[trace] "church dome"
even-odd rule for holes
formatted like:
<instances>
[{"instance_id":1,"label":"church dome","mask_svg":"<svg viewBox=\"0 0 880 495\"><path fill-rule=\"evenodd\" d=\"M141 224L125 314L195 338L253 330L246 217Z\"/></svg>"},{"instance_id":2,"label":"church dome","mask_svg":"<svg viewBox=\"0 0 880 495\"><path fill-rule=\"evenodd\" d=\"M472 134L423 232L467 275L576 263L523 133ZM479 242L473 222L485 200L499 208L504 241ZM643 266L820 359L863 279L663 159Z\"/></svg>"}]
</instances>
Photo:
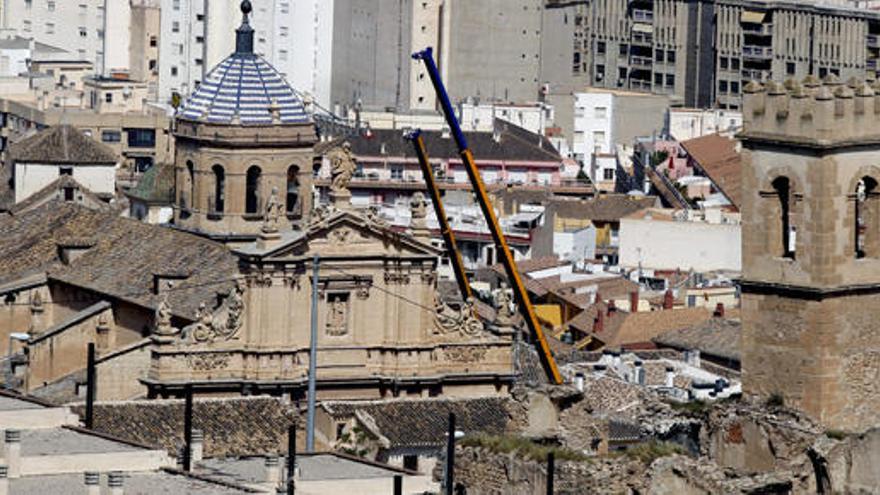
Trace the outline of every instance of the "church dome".
<instances>
[{"instance_id":1,"label":"church dome","mask_svg":"<svg viewBox=\"0 0 880 495\"><path fill-rule=\"evenodd\" d=\"M243 22L237 33L236 52L231 55L211 70L199 87L187 100L179 116L181 119L217 124L250 125L294 124L311 122L302 101L289 84L273 66L260 56L253 52L253 29L248 25L249 2L242 2Z\"/></svg>"}]
</instances>

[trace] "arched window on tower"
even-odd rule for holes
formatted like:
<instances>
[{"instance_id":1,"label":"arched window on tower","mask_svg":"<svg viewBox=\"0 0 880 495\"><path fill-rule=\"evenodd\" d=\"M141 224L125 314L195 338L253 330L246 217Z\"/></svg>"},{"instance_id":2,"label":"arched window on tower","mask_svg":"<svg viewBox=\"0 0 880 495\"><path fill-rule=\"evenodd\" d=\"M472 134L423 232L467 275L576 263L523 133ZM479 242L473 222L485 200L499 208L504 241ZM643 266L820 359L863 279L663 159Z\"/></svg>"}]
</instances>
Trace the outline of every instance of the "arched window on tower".
<instances>
[{"instance_id":1,"label":"arched window on tower","mask_svg":"<svg viewBox=\"0 0 880 495\"><path fill-rule=\"evenodd\" d=\"M257 166L252 166L247 170L246 177L246 182L245 213L250 214L255 214L259 212L260 206L260 200L259 196L261 177L261 169Z\"/></svg>"},{"instance_id":2,"label":"arched window on tower","mask_svg":"<svg viewBox=\"0 0 880 495\"><path fill-rule=\"evenodd\" d=\"M779 203L779 216L780 222L778 225L781 236L779 250L783 257L794 259L796 252L796 228L792 221L791 207L793 195L791 189L791 184L789 179L785 177L778 177L771 183Z\"/></svg>"},{"instance_id":3,"label":"arched window on tower","mask_svg":"<svg viewBox=\"0 0 880 495\"><path fill-rule=\"evenodd\" d=\"M855 194L854 238L855 254L856 258L874 257L878 256L878 217L878 202L880 198L877 181L871 177L865 176L857 183Z\"/></svg>"},{"instance_id":4,"label":"arched window on tower","mask_svg":"<svg viewBox=\"0 0 880 495\"><path fill-rule=\"evenodd\" d=\"M286 206L286 213L291 214L296 213L298 208L299 192L299 182L298 178L299 170L299 166L293 165L287 169Z\"/></svg>"},{"instance_id":5,"label":"arched window on tower","mask_svg":"<svg viewBox=\"0 0 880 495\"><path fill-rule=\"evenodd\" d=\"M221 213L224 211L225 203L225 172L222 166L216 163L212 168L214 179L214 191L212 197L209 202L210 204L212 213Z\"/></svg>"},{"instance_id":6,"label":"arched window on tower","mask_svg":"<svg viewBox=\"0 0 880 495\"><path fill-rule=\"evenodd\" d=\"M182 206L188 209L193 207L195 203L195 190L194 169L194 165L192 161L188 160L186 163L187 171L187 179L186 190L188 195L182 198Z\"/></svg>"}]
</instances>

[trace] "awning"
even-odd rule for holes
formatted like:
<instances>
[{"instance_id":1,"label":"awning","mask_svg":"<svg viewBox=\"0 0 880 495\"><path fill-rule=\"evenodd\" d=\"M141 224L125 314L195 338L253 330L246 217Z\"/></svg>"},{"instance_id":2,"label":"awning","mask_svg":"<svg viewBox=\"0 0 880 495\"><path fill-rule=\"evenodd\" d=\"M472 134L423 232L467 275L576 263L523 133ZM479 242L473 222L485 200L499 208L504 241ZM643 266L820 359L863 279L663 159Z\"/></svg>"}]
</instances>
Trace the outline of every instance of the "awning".
<instances>
[{"instance_id":1,"label":"awning","mask_svg":"<svg viewBox=\"0 0 880 495\"><path fill-rule=\"evenodd\" d=\"M743 11L741 17L741 22L750 23L755 23L759 24L763 22L766 16L766 12L748 11Z\"/></svg>"},{"instance_id":2,"label":"awning","mask_svg":"<svg viewBox=\"0 0 880 495\"><path fill-rule=\"evenodd\" d=\"M653 33L653 26L649 24L635 23L632 27L632 31L636 32L647 33Z\"/></svg>"}]
</instances>

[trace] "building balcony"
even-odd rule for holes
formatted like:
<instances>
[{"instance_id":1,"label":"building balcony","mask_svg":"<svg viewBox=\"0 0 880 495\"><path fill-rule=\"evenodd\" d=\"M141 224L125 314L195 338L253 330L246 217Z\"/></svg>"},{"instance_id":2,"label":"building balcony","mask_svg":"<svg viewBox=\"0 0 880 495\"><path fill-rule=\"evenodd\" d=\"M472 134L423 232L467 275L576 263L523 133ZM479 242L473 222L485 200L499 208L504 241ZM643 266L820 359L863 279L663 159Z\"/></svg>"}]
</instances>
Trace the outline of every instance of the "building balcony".
<instances>
[{"instance_id":1,"label":"building balcony","mask_svg":"<svg viewBox=\"0 0 880 495\"><path fill-rule=\"evenodd\" d=\"M638 45L643 45L647 46L649 45L653 45L653 33L637 32L633 32L631 39L631 44Z\"/></svg>"},{"instance_id":2,"label":"building balcony","mask_svg":"<svg viewBox=\"0 0 880 495\"><path fill-rule=\"evenodd\" d=\"M770 75L769 71L758 70L752 69L742 69L742 79L748 81L754 80L756 81L763 82L768 80Z\"/></svg>"},{"instance_id":3,"label":"building balcony","mask_svg":"<svg viewBox=\"0 0 880 495\"><path fill-rule=\"evenodd\" d=\"M868 36L867 34L867 45L870 47L876 48L880 47L880 35L869 34Z\"/></svg>"},{"instance_id":4,"label":"building balcony","mask_svg":"<svg viewBox=\"0 0 880 495\"><path fill-rule=\"evenodd\" d=\"M637 9L632 10L632 17L633 21L638 22L653 23L653 12L649 10Z\"/></svg>"},{"instance_id":5,"label":"building balcony","mask_svg":"<svg viewBox=\"0 0 880 495\"><path fill-rule=\"evenodd\" d=\"M772 35L773 25L771 24L754 24L748 23L742 25L743 33L749 35L768 36Z\"/></svg>"},{"instance_id":6,"label":"building balcony","mask_svg":"<svg viewBox=\"0 0 880 495\"><path fill-rule=\"evenodd\" d=\"M633 79L630 82L630 89L634 90L643 91L651 91L652 85L650 81Z\"/></svg>"},{"instance_id":7,"label":"building balcony","mask_svg":"<svg viewBox=\"0 0 880 495\"><path fill-rule=\"evenodd\" d=\"M630 66L635 67L639 67L648 68L652 67L653 63L653 59L651 57L635 56L630 56Z\"/></svg>"},{"instance_id":8,"label":"building balcony","mask_svg":"<svg viewBox=\"0 0 880 495\"><path fill-rule=\"evenodd\" d=\"M766 60L771 59L773 55L772 48L768 47L757 46L751 45L745 45L742 49L743 58L749 58L753 59Z\"/></svg>"}]
</instances>

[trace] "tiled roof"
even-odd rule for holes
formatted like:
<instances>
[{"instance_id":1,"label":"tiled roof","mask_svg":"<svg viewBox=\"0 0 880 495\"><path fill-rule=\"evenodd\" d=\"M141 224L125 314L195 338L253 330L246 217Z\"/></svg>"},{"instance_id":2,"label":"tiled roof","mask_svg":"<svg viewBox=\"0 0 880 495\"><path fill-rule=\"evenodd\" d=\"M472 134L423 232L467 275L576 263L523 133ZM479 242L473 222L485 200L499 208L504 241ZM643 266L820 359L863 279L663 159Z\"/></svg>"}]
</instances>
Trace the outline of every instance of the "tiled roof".
<instances>
[{"instance_id":1,"label":"tiled roof","mask_svg":"<svg viewBox=\"0 0 880 495\"><path fill-rule=\"evenodd\" d=\"M739 208L741 204L742 187L741 182L741 155L737 152L735 140L716 134L708 135L682 142L681 145L693 160L698 168L706 175L733 205Z\"/></svg>"},{"instance_id":2,"label":"tiled roof","mask_svg":"<svg viewBox=\"0 0 880 495\"><path fill-rule=\"evenodd\" d=\"M415 447L432 447L444 445L449 413L456 413L456 429L463 431L467 434L479 432L493 434L502 433L506 428L509 420L508 399L501 397L496 398L399 400L364 402L326 402L321 405L330 415L338 419L346 419L354 416L356 410L369 414L373 419L381 434L389 440L392 448Z\"/></svg>"},{"instance_id":3,"label":"tiled roof","mask_svg":"<svg viewBox=\"0 0 880 495\"><path fill-rule=\"evenodd\" d=\"M99 164L110 165L116 164L119 159L113 150L85 135L75 127L68 125L58 125L38 132L15 143L10 146L10 156L13 162L46 163L81 165Z\"/></svg>"},{"instance_id":4,"label":"tiled roof","mask_svg":"<svg viewBox=\"0 0 880 495\"><path fill-rule=\"evenodd\" d=\"M174 173L174 168L172 164L160 164L150 168L144 174L138 184L127 193L130 197L151 203L169 203L173 202L175 180Z\"/></svg>"},{"instance_id":5,"label":"tiled roof","mask_svg":"<svg viewBox=\"0 0 880 495\"><path fill-rule=\"evenodd\" d=\"M686 328L703 323L712 318L712 313L704 308L688 308L680 309L636 312L633 313L617 310L609 315L605 302L592 306L572 319L568 325L584 333L610 347L621 346L651 342L653 338L671 331ZM593 327L598 311L604 311L603 329L597 333L593 333Z\"/></svg>"},{"instance_id":6,"label":"tiled roof","mask_svg":"<svg viewBox=\"0 0 880 495\"><path fill-rule=\"evenodd\" d=\"M636 211L649 207L655 206L657 198L650 196L633 196L621 194L606 194L589 200L571 199L554 201L548 206L557 217L587 219L592 221L611 222L618 221L622 218Z\"/></svg>"},{"instance_id":7,"label":"tiled roof","mask_svg":"<svg viewBox=\"0 0 880 495\"><path fill-rule=\"evenodd\" d=\"M280 399L261 397L242 397L244 398L196 399L193 405L193 427L202 430L204 435L204 454L211 457L262 455L270 453L286 452L288 427L297 420L297 413L290 404L286 404ZM184 401L177 399L167 400L146 400L96 403L94 414L95 430L126 440L151 445L160 446L175 455L183 444L183 423ZM84 407L80 405L73 408L78 414L83 415Z\"/></svg>"},{"instance_id":8,"label":"tiled roof","mask_svg":"<svg viewBox=\"0 0 880 495\"><path fill-rule=\"evenodd\" d=\"M182 119L219 124L250 125L273 125L273 111L277 111L280 123L285 124L294 124L311 122L302 102L293 89L275 68L260 56L250 53L237 53L230 56L210 71L199 87L188 99L180 115Z\"/></svg>"},{"instance_id":9,"label":"tiled roof","mask_svg":"<svg viewBox=\"0 0 880 495\"><path fill-rule=\"evenodd\" d=\"M721 318L713 318L701 324L666 333L655 337L652 341L662 346L685 350L698 350L703 354L712 355L736 361L740 361L741 353L740 341L742 329L740 321L735 319Z\"/></svg>"},{"instance_id":10,"label":"tiled roof","mask_svg":"<svg viewBox=\"0 0 880 495\"><path fill-rule=\"evenodd\" d=\"M71 188L81 195L81 201L74 199L85 206L94 209L102 211L110 212L115 209L108 203L83 186L70 175L62 175L38 191L32 194L9 209L14 214L19 214L52 200L63 200L64 189Z\"/></svg>"},{"instance_id":11,"label":"tiled roof","mask_svg":"<svg viewBox=\"0 0 880 495\"><path fill-rule=\"evenodd\" d=\"M191 319L201 302L216 303L216 293L228 291L232 285L231 278L237 274L237 260L223 245L188 233L146 224L110 213L98 211L73 203L53 201L21 214L0 217L0 283L12 281L27 275L48 271L48 277L149 308L154 308L159 299L153 292L154 275L182 271L192 274L169 293L169 304L176 315ZM87 238L93 245L68 265L61 264L58 253L58 243L67 243Z\"/></svg>"},{"instance_id":12,"label":"tiled roof","mask_svg":"<svg viewBox=\"0 0 880 495\"><path fill-rule=\"evenodd\" d=\"M561 166L562 158L546 137L532 133L513 124L496 119L494 124L498 131L496 141L494 132L464 132L465 136L477 162L486 161L515 161L552 162ZM359 158L384 156L417 159L411 142L405 139L402 131L394 129L374 129L369 136L360 136L351 138L352 152ZM422 131L421 135L424 140L430 159L459 160L460 156L453 137L443 137L442 131Z\"/></svg>"}]
</instances>

